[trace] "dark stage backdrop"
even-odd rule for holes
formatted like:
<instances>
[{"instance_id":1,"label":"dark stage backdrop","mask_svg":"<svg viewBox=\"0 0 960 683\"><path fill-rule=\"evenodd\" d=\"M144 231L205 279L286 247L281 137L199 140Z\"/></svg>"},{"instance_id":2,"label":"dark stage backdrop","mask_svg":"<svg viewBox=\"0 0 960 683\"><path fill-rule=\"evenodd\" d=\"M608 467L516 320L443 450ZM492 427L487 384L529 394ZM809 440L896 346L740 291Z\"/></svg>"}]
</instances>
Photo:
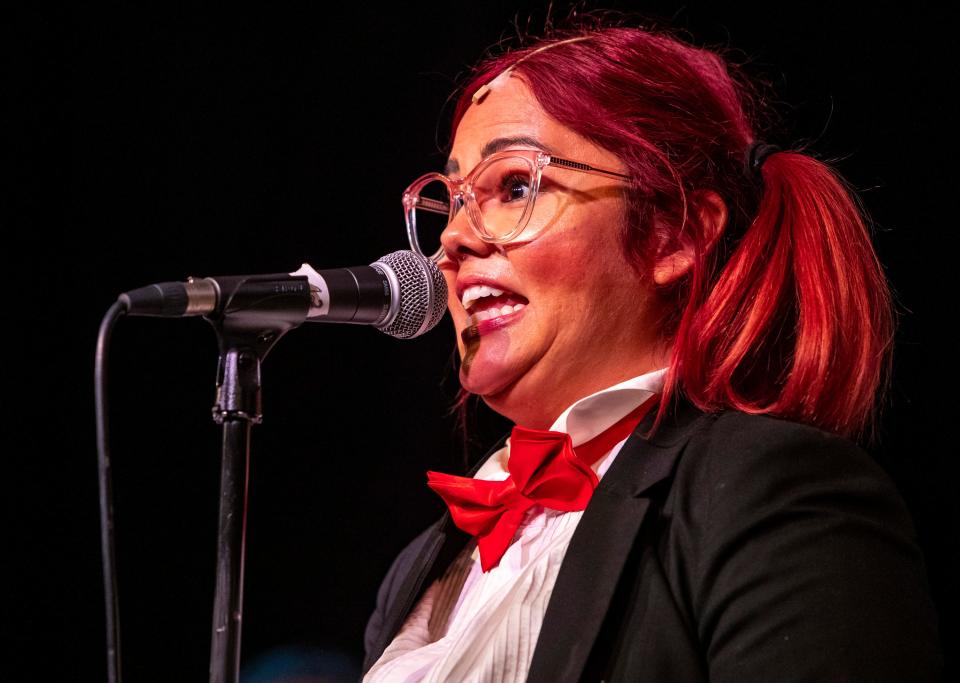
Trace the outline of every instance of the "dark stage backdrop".
<instances>
[{"instance_id":1,"label":"dark stage backdrop","mask_svg":"<svg viewBox=\"0 0 960 683\"><path fill-rule=\"evenodd\" d=\"M543 29L546 2L445 3L382 6L352 2L333 9L221 8L113 6L61 15L23 14L14 21L8 61L15 73L8 139L17 180L10 186L7 258L41 290L25 312L7 315L6 414L13 476L7 480L5 633L7 680L104 680L105 670L92 391L92 357L99 318L120 292L152 282L206 275L291 271L306 261L319 268L364 264L406 247L399 193L412 178L443 165L450 94L460 74L489 46L516 33L511 23ZM942 94L952 80L952 27L930 9L865 5L620 2L605 7L640 11L689 30L697 42L738 47L777 88L788 126L774 143L807 143L846 173L877 222L876 243L902 310L894 383L879 445L870 449L900 486L916 521L947 643L957 635L956 483L944 432L954 426L949 374L955 366L937 323L954 275L944 244L956 221L943 210L955 195L952 159L942 142L956 119ZM447 412L455 393L452 325L446 320L420 340L396 341L368 327L309 325L284 338L263 365L264 422L253 431L243 651L251 681L264 657L284 646L321 654L329 669L359 667L363 627L378 585L394 554L442 511L440 502L425 486L424 470L460 468L464 444ZM214 334L204 320L121 320L111 355L111 407L124 664L127 681L192 681L206 678L213 593L220 432L210 419L217 356ZM472 428L474 458L507 426L481 409Z\"/></svg>"}]
</instances>

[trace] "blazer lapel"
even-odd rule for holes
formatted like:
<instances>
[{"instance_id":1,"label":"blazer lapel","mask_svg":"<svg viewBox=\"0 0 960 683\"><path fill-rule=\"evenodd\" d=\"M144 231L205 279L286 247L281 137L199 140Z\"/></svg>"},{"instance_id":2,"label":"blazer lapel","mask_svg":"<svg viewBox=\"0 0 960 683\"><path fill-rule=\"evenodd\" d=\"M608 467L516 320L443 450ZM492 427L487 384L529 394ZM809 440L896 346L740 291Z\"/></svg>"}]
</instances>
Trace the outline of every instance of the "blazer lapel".
<instances>
[{"instance_id":1,"label":"blazer lapel","mask_svg":"<svg viewBox=\"0 0 960 683\"><path fill-rule=\"evenodd\" d=\"M370 651L364 669L368 669L377 660L399 631L410 612L427 587L444 572L471 537L454 525L448 510L440 520L427 530L418 541L419 548L411 548L415 553L412 562L402 575L397 577L397 588L391 591L391 595L378 639L376 648ZM486 460L504 445L509 434L505 434L465 476L473 476Z\"/></svg>"},{"instance_id":2,"label":"blazer lapel","mask_svg":"<svg viewBox=\"0 0 960 683\"><path fill-rule=\"evenodd\" d=\"M396 635L416 601L428 584L425 579L435 565L444 548L452 546L454 542L452 535L446 532L444 527L449 514L445 514L443 518L427 530L415 543L418 547L409 549L415 553L411 563L396 580L396 588L391 590L381 628L377 637L376 645L368 652L364 666L364 671L368 670L377 660Z\"/></svg>"},{"instance_id":3,"label":"blazer lapel","mask_svg":"<svg viewBox=\"0 0 960 683\"><path fill-rule=\"evenodd\" d=\"M696 425L695 418L702 413L687 404L682 404L676 413L666 416L654 439L648 440L640 436L652 425L653 415L646 417L623 448L595 491L571 539L547 607L528 675L528 683L579 680L609 607L624 565L650 506L649 489L672 473L675 462Z\"/></svg>"}]
</instances>

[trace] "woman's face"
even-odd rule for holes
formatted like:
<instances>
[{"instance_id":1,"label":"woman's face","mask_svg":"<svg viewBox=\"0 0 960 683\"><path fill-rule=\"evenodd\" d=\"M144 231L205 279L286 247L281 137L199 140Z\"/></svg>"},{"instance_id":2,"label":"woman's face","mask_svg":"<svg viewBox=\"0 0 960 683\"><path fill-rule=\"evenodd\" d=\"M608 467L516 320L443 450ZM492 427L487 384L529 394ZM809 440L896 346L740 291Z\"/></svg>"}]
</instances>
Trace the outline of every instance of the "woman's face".
<instances>
[{"instance_id":1,"label":"woman's face","mask_svg":"<svg viewBox=\"0 0 960 683\"><path fill-rule=\"evenodd\" d=\"M623 254L620 237L625 208L626 181L550 166L545 169L533 221L547 225L534 238L498 246L481 241L469 226L463 209L441 235L444 252L440 265L449 286L449 308L454 322L461 359L460 381L465 389L481 396L494 410L530 428L547 428L566 407L579 398L665 364L663 353L655 353L656 339L649 312L650 290ZM496 140L527 139L502 144L503 149L539 149L560 157L623 173L626 169L615 155L592 144L547 115L521 79L512 76L467 110L457 129L448 166L449 176L460 179L482 161L481 151Z\"/></svg>"}]
</instances>

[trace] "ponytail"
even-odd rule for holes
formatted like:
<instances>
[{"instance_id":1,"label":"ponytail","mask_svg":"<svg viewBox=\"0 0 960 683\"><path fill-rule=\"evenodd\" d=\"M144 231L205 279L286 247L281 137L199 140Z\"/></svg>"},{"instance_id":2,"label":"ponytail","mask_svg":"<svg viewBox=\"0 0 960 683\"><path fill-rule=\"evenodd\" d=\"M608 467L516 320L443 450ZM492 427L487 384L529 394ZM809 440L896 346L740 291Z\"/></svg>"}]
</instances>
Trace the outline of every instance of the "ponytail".
<instances>
[{"instance_id":1,"label":"ponytail","mask_svg":"<svg viewBox=\"0 0 960 683\"><path fill-rule=\"evenodd\" d=\"M773 415L817 426L848 437L871 436L889 380L895 320L890 294L854 192L828 165L799 152L780 152L769 157L762 168L764 187L756 216L711 286L708 282L692 293L678 327L667 386L673 392L678 385L695 405L710 412L727 406L749 413Z\"/></svg>"}]
</instances>

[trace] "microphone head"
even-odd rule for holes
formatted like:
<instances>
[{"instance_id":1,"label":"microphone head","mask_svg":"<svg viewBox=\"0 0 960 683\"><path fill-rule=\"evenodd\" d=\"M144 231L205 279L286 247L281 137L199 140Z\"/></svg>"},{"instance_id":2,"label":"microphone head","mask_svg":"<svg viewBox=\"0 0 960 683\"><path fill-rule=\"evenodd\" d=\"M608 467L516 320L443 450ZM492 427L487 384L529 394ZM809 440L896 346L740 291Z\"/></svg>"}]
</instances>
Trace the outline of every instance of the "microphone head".
<instances>
[{"instance_id":1,"label":"microphone head","mask_svg":"<svg viewBox=\"0 0 960 683\"><path fill-rule=\"evenodd\" d=\"M433 261L408 250L399 250L384 256L370 265L382 272L391 282L391 306L387 316L375 326L385 333L400 339L417 337L431 329L442 319L447 307L447 288L445 279L439 269Z\"/></svg>"}]
</instances>

